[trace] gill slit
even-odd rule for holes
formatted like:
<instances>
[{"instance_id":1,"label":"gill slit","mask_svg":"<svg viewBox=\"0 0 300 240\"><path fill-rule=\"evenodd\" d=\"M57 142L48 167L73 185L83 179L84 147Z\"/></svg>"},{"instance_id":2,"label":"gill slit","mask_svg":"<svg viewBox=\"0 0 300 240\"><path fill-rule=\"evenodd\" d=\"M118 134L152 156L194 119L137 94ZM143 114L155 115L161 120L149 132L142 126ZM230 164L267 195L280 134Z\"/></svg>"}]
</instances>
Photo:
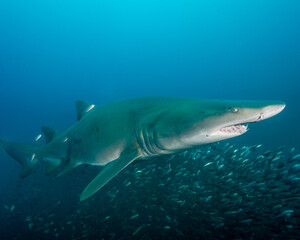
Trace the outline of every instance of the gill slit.
<instances>
[{"instance_id":1,"label":"gill slit","mask_svg":"<svg viewBox=\"0 0 300 240\"><path fill-rule=\"evenodd\" d=\"M151 129L143 127L139 127L136 133L137 141L142 152L145 156L146 157L156 155L160 153L161 152L160 148L155 139L155 135L154 134L153 129Z\"/></svg>"}]
</instances>

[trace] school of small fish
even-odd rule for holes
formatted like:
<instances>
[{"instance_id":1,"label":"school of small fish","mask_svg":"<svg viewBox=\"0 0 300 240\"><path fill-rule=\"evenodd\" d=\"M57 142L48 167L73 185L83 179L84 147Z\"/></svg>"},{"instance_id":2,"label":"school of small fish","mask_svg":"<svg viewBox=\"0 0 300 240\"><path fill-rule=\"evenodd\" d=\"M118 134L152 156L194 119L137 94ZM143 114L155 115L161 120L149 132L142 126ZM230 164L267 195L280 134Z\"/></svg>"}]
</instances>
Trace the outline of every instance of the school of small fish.
<instances>
[{"instance_id":1,"label":"school of small fish","mask_svg":"<svg viewBox=\"0 0 300 240\"><path fill-rule=\"evenodd\" d=\"M261 145L236 147L232 145L219 143L197 149L146 161L136 161L123 171L97 194L87 201L80 202L72 196L72 200L66 197L69 189L64 189L65 195L57 195L55 202L49 200L49 205L38 212L32 210L36 214L27 214L31 211L21 208L30 208L29 203L39 206L38 195L30 200L30 190L26 195L25 206L15 203L6 203L3 208L7 213L6 220L12 224L19 223L20 233L11 234L12 239L25 239L29 236L35 239L140 239L148 240L153 239L300 239L300 154L296 154L294 148L290 149L284 146L274 150L265 151ZM75 190L76 194L81 191Z\"/></svg>"}]
</instances>

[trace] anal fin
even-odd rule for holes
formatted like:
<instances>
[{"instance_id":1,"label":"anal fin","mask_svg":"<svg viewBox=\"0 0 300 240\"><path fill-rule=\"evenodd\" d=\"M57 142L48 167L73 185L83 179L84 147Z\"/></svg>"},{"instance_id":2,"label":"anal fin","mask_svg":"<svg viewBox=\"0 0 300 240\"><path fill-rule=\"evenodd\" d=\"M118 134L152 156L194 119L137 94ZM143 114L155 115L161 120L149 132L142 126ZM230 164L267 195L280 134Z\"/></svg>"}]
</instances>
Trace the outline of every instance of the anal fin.
<instances>
[{"instance_id":1,"label":"anal fin","mask_svg":"<svg viewBox=\"0 0 300 240\"><path fill-rule=\"evenodd\" d=\"M112 179L115 176L133 161L136 159L136 156L133 156L133 154L124 154L124 151L119 158L107 164L102 170L86 187L82 193L80 197L80 201L81 201L85 200L93 195Z\"/></svg>"}]
</instances>

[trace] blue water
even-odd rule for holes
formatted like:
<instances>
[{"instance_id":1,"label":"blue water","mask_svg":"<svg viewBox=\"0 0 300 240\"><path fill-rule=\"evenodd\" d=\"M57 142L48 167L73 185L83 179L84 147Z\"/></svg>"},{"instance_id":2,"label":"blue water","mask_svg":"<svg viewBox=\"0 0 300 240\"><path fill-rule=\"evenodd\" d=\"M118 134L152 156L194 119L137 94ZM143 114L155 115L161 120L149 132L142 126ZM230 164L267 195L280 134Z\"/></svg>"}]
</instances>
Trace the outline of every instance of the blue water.
<instances>
[{"instance_id":1,"label":"blue water","mask_svg":"<svg viewBox=\"0 0 300 240\"><path fill-rule=\"evenodd\" d=\"M78 98L97 105L120 99L141 96L168 96L222 99L281 100L287 103L286 109L276 117L253 125L248 133L229 142L241 145L262 144L266 150L272 150L284 145L299 152L300 146L299 110L300 102L299 94L300 86L300 2L296 0L284 1L224 1L220 0L200 1L193 0L135 1L130 0L114 1L55 1L36 1L0 0L0 139L11 141L32 143L40 131L40 126L48 125L64 131L76 121L75 102ZM15 178L19 170L17 163L7 156L1 154L0 169L0 189L5 196L4 186L17 184ZM6 202L6 197L2 196L1 202Z\"/></svg>"}]
</instances>

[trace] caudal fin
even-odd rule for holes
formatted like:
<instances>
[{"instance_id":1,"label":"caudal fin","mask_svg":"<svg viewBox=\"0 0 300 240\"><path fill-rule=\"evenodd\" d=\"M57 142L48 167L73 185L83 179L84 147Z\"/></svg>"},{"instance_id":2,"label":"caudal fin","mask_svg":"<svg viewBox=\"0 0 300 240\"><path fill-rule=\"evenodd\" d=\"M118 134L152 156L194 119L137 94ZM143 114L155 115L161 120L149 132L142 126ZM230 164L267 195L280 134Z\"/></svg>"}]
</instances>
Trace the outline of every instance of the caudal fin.
<instances>
[{"instance_id":1,"label":"caudal fin","mask_svg":"<svg viewBox=\"0 0 300 240\"><path fill-rule=\"evenodd\" d=\"M12 143L3 141L0 140L0 147L3 147L8 154L13 158L20 163L22 169L21 174L22 178L28 176L38 160L37 158L38 148L40 147L36 146L27 144L16 143Z\"/></svg>"}]
</instances>

